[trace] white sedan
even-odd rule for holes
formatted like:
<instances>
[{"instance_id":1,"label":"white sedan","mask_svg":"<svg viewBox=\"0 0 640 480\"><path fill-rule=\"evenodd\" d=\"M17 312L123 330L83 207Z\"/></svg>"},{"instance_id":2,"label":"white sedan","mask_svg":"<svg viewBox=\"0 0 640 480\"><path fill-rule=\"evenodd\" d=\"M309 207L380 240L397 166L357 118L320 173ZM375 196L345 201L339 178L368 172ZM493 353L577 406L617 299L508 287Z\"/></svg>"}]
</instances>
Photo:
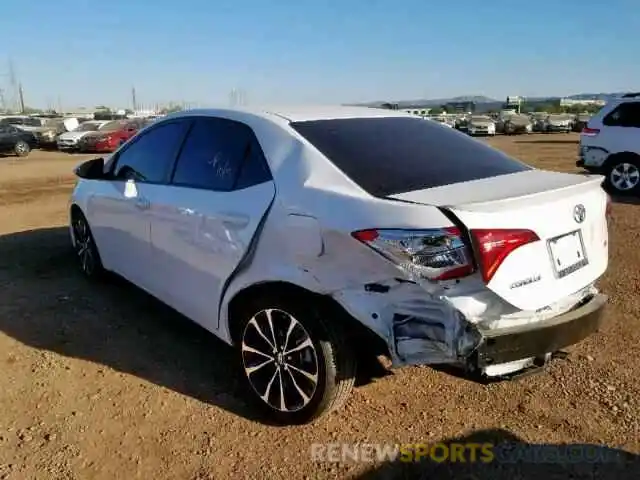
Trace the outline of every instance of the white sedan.
<instances>
[{"instance_id":1,"label":"white sedan","mask_svg":"<svg viewBox=\"0 0 640 480\"><path fill-rule=\"evenodd\" d=\"M107 270L123 276L235 347L253 399L280 423L305 423L343 404L354 382L357 358L364 354L386 354L395 366L448 363L488 377L504 377L547 362L555 352L584 338L599 328L606 299L593 285L608 265L607 195L601 187L602 177L536 170L458 131L401 112L352 107L267 110L205 109L174 113L150 125L108 158L87 161L75 170L79 178L70 203L71 237L82 273L92 278Z\"/></svg>"}]
</instances>

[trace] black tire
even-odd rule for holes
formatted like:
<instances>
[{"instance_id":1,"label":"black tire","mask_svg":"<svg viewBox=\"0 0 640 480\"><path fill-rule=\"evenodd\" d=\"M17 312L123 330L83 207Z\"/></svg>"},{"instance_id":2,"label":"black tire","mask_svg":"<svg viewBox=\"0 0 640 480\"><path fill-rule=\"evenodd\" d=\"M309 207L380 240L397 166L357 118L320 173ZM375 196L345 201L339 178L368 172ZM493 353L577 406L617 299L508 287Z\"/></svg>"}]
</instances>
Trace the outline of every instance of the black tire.
<instances>
[{"instance_id":1,"label":"black tire","mask_svg":"<svg viewBox=\"0 0 640 480\"><path fill-rule=\"evenodd\" d=\"M606 178L605 185L610 192L619 195L636 195L640 194L640 156L628 154L616 155L608 159L604 170L604 174Z\"/></svg>"},{"instance_id":2,"label":"black tire","mask_svg":"<svg viewBox=\"0 0 640 480\"><path fill-rule=\"evenodd\" d=\"M28 143L22 140L18 140L14 146L14 152L16 156L21 157L25 157L29 155L31 149Z\"/></svg>"},{"instance_id":3,"label":"black tire","mask_svg":"<svg viewBox=\"0 0 640 480\"><path fill-rule=\"evenodd\" d=\"M356 370L356 355L346 346L346 338L336 319L323 315L323 309L305 296L258 295L245 305L237 326L236 345L242 372L251 400L268 418L270 422L281 425L296 425L308 423L343 406L354 386ZM269 320L268 312L271 316L272 331L268 331ZM264 338L256 328L256 324L264 334ZM315 374L317 380L314 385L312 378ZM287 348L293 355L286 355ZM273 343L279 349L274 352ZM285 396L283 410L281 400ZM292 328L291 318L296 323ZM270 349L271 360L267 357ZM255 350L266 353L257 354ZM308 375L301 375L304 370Z\"/></svg>"},{"instance_id":4,"label":"black tire","mask_svg":"<svg viewBox=\"0 0 640 480\"><path fill-rule=\"evenodd\" d=\"M79 209L73 209L71 216L71 226L74 240L73 244L80 271L87 278L91 280L101 279L105 271L100 256L95 240L85 216Z\"/></svg>"}]
</instances>

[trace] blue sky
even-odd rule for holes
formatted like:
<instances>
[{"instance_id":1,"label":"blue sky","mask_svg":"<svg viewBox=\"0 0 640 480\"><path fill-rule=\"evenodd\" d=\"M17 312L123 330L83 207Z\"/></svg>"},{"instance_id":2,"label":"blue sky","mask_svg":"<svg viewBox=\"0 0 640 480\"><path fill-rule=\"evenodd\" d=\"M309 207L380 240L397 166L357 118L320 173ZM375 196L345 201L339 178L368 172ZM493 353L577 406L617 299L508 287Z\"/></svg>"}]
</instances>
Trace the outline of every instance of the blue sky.
<instances>
[{"instance_id":1,"label":"blue sky","mask_svg":"<svg viewBox=\"0 0 640 480\"><path fill-rule=\"evenodd\" d=\"M44 107L61 101L64 106L129 105L131 86L136 86L139 103L182 101L227 105L232 88L243 90L248 103L334 103L388 99L436 98L459 95L481 94L502 99L507 95L541 95L640 89L640 7L636 0L581 1L573 0L492 1L464 0L155 0L59 0L4 2L0 24L4 40L0 49L0 83L8 90L8 58L12 59L29 105Z\"/></svg>"}]
</instances>

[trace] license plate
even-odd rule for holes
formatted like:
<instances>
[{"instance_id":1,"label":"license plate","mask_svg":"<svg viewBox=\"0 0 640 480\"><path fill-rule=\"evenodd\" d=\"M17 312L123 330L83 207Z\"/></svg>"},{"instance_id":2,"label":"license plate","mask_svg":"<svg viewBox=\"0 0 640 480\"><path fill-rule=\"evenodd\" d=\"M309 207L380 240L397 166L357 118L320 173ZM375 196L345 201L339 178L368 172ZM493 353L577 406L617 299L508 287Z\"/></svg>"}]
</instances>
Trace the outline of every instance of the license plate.
<instances>
[{"instance_id":1,"label":"license plate","mask_svg":"<svg viewBox=\"0 0 640 480\"><path fill-rule=\"evenodd\" d=\"M582 239L581 232L578 230L549 240L548 243L551 256L557 276L562 278L580 269L588 264Z\"/></svg>"}]
</instances>

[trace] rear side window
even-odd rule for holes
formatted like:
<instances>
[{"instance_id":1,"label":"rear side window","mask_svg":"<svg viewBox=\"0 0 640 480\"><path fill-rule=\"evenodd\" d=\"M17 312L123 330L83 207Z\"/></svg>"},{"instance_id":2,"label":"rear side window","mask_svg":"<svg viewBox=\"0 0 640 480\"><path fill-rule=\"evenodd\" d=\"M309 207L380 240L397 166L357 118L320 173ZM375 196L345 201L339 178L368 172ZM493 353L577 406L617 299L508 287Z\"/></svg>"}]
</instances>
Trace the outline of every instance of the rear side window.
<instances>
[{"instance_id":1,"label":"rear side window","mask_svg":"<svg viewBox=\"0 0 640 480\"><path fill-rule=\"evenodd\" d=\"M624 102L617 106L614 110L607 114L603 120L603 124L606 126L633 127L640 127L640 102Z\"/></svg>"},{"instance_id":2,"label":"rear side window","mask_svg":"<svg viewBox=\"0 0 640 480\"><path fill-rule=\"evenodd\" d=\"M424 119L399 117L322 120L290 123L292 127L312 144L334 164L363 189L374 196L382 197L402 193L530 170L530 167L498 151L455 130Z\"/></svg>"},{"instance_id":3,"label":"rear side window","mask_svg":"<svg viewBox=\"0 0 640 480\"><path fill-rule=\"evenodd\" d=\"M260 147L251 129L242 123L220 118L203 118L196 120L184 144L176 165L172 183L179 186L207 189L217 191L229 191L254 185L270 179L270 175Z\"/></svg>"}]
</instances>

